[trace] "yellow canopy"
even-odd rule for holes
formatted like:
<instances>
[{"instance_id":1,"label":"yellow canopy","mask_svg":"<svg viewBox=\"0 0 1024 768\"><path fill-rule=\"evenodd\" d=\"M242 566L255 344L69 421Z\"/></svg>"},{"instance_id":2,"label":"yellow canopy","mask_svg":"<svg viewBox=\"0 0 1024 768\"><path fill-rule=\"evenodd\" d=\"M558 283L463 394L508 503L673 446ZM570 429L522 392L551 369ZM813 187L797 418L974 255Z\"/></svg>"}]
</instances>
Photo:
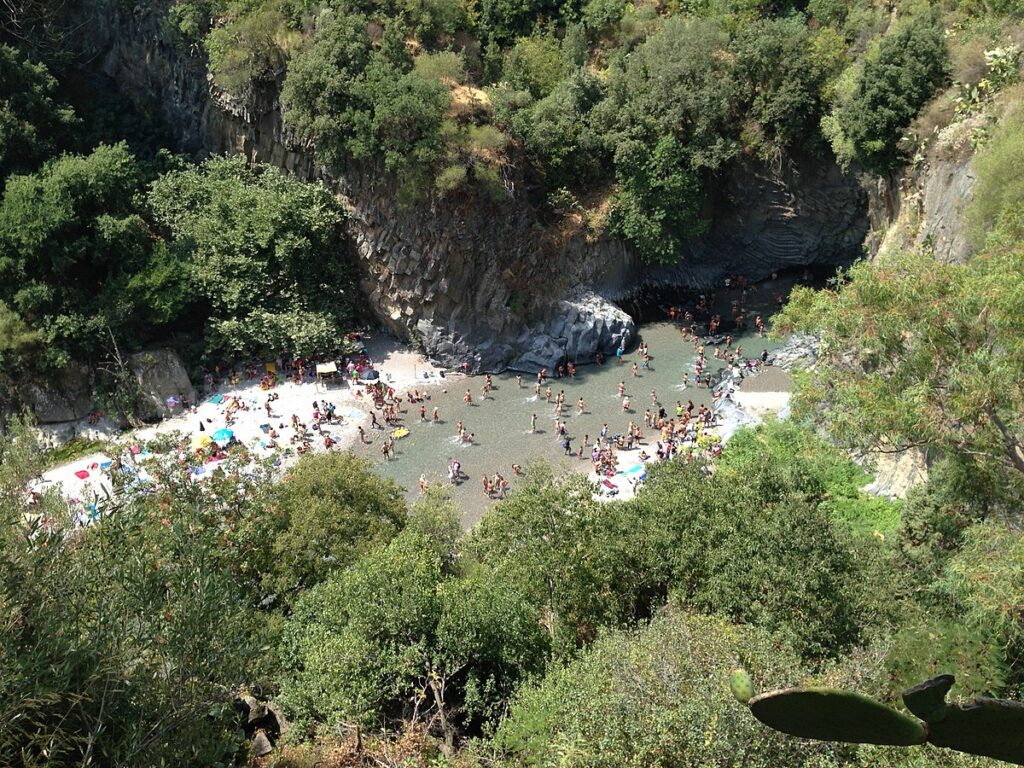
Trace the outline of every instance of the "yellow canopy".
<instances>
[{"instance_id":1,"label":"yellow canopy","mask_svg":"<svg viewBox=\"0 0 1024 768\"><path fill-rule=\"evenodd\" d=\"M205 433L198 434L192 440L192 446L193 450L200 450L208 446L213 442L211 436Z\"/></svg>"}]
</instances>

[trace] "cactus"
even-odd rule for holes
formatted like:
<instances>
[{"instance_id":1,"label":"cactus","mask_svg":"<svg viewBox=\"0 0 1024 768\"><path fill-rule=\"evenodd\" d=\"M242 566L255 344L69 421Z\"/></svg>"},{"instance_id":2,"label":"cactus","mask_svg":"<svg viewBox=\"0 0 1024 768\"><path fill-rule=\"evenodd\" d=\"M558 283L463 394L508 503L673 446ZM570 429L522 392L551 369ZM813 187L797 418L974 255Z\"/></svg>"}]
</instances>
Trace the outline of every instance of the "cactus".
<instances>
[{"instance_id":1,"label":"cactus","mask_svg":"<svg viewBox=\"0 0 1024 768\"><path fill-rule=\"evenodd\" d=\"M902 696L905 705L920 721L858 693L819 688L777 690L744 699L754 689L749 676L742 670L735 670L729 683L736 698L747 703L753 715L765 725L790 735L820 740L904 746L926 743L970 754L993 758L1024 766L1024 703L979 697L966 705L946 703L945 698L956 679L951 675L943 675L924 682L904 692Z\"/></svg>"},{"instance_id":2,"label":"cactus","mask_svg":"<svg viewBox=\"0 0 1024 768\"><path fill-rule=\"evenodd\" d=\"M740 703L747 704L754 696L754 691L752 681L750 676L744 669L735 669L730 676L730 688L733 695Z\"/></svg>"},{"instance_id":3,"label":"cactus","mask_svg":"<svg viewBox=\"0 0 1024 768\"><path fill-rule=\"evenodd\" d=\"M826 689L788 689L763 694L750 700L749 705L754 716L764 724L790 735L821 740L908 746L924 743L926 731L919 721L858 693Z\"/></svg>"},{"instance_id":4,"label":"cactus","mask_svg":"<svg viewBox=\"0 0 1024 768\"><path fill-rule=\"evenodd\" d=\"M906 691L902 695L903 700L909 711L927 723L931 724L940 721L946 716L947 708L945 698L956 679L951 675L941 675L923 682Z\"/></svg>"},{"instance_id":5,"label":"cactus","mask_svg":"<svg viewBox=\"0 0 1024 768\"><path fill-rule=\"evenodd\" d=\"M929 742L937 746L971 754L989 757L1024 766L1024 705L1020 702L986 698L978 698L966 705L948 704L945 717L941 721L929 724Z\"/></svg>"}]
</instances>

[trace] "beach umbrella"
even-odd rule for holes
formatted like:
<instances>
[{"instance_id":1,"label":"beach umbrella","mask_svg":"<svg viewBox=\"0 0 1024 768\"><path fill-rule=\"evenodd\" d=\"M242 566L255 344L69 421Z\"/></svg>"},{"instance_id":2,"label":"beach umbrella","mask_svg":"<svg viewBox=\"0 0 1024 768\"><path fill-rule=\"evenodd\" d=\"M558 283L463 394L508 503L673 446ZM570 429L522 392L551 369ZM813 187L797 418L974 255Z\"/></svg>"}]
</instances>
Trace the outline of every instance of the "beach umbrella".
<instances>
[{"instance_id":1,"label":"beach umbrella","mask_svg":"<svg viewBox=\"0 0 1024 768\"><path fill-rule=\"evenodd\" d=\"M232 430L224 428L213 433L212 440L221 445L229 443L234 439L234 434Z\"/></svg>"},{"instance_id":2,"label":"beach umbrella","mask_svg":"<svg viewBox=\"0 0 1024 768\"><path fill-rule=\"evenodd\" d=\"M379 375L377 371L371 368L368 368L362 372L361 377L364 380L371 381L379 379Z\"/></svg>"},{"instance_id":3,"label":"beach umbrella","mask_svg":"<svg viewBox=\"0 0 1024 768\"><path fill-rule=\"evenodd\" d=\"M211 437L207 434L203 433L194 437L192 441L192 446L193 450L200 450L210 445L213 441Z\"/></svg>"}]
</instances>

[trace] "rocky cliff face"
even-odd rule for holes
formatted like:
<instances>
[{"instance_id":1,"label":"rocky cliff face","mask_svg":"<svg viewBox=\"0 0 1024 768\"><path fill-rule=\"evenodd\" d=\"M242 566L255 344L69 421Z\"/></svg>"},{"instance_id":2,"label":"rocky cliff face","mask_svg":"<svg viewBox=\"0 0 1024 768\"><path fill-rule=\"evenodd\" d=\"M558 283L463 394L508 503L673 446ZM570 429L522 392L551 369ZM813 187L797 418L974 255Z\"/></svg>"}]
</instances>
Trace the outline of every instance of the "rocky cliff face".
<instances>
[{"instance_id":1,"label":"rocky cliff face","mask_svg":"<svg viewBox=\"0 0 1024 768\"><path fill-rule=\"evenodd\" d=\"M883 260L887 254L906 249L928 249L941 262L962 262L969 258L971 251L966 214L972 197L975 178L971 166L974 151L973 136L988 124L986 115L978 114L944 127L932 141L918 164L889 179L877 179L868 183L871 232L867 242L868 254Z\"/></svg>"},{"instance_id":2,"label":"rocky cliff face","mask_svg":"<svg viewBox=\"0 0 1024 768\"><path fill-rule=\"evenodd\" d=\"M705 288L731 273L760 278L777 269L814 263L842 263L858 256L867 230L866 198L860 187L826 160L792 160L776 172L754 162L738 164L722 183L711 208L715 213L711 230L676 268L645 269L621 241L560 233L542 223L526 201L514 196L500 204L472 198L401 207L389 182L371 166L355 165L332 174L316 164L313 148L296 140L283 122L275 88L267 88L241 102L219 92L208 80L202 55L169 41L162 24L162 2L129 15L90 15L86 33L88 56L129 95L140 100L155 95L183 150L199 153L243 152L249 159L273 164L304 180L320 180L332 186L350 210L348 226L370 309L394 332L420 341L428 353L450 365L469 361L472 370L552 366L562 355L582 362L633 338L633 320L613 304L643 284Z\"/></svg>"}]
</instances>

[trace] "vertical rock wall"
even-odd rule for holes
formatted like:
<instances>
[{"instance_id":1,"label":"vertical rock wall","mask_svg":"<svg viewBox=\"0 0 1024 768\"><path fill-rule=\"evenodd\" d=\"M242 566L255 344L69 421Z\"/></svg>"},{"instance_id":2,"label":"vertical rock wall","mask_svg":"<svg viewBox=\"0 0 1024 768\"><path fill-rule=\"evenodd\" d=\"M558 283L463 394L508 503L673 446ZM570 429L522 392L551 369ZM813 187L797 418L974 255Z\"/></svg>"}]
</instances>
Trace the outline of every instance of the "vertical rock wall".
<instances>
[{"instance_id":1,"label":"vertical rock wall","mask_svg":"<svg viewBox=\"0 0 1024 768\"><path fill-rule=\"evenodd\" d=\"M369 307L392 331L418 339L429 353L447 363L469 362L472 369L531 368L553 364L563 354L582 362L632 339L633 321L612 303L644 284L705 288L731 273L758 278L782 268L813 263L842 263L858 256L867 229L865 195L854 181L843 176L827 157L789 160L775 172L756 162L739 163L722 179L708 212L714 217L709 234L674 268L645 269L620 240L563 234L542 222L526 201L516 196L500 203L470 197L405 207L398 205L392 183L372 165L354 165L332 175L316 164L312 146L298 142L283 123L275 87L267 87L241 102L217 91L208 78L203 56L171 41L162 23L166 3L158 2L129 14L90 15L85 28L87 56L129 96L157 99L183 150L196 153L242 153L252 160L271 163L306 181L320 180L332 187L350 210L348 228ZM102 0L86 0L86 10Z\"/></svg>"},{"instance_id":2,"label":"vertical rock wall","mask_svg":"<svg viewBox=\"0 0 1024 768\"><path fill-rule=\"evenodd\" d=\"M967 221L967 210L972 199L975 179L971 164L974 153L973 137L975 132L987 126L989 118L984 114L977 114L944 127L929 145L920 163L891 178L870 182L871 235L867 242L869 256L884 259L887 254L907 249L922 249L930 251L937 260L944 262L964 262L970 257L972 250Z\"/></svg>"}]
</instances>

